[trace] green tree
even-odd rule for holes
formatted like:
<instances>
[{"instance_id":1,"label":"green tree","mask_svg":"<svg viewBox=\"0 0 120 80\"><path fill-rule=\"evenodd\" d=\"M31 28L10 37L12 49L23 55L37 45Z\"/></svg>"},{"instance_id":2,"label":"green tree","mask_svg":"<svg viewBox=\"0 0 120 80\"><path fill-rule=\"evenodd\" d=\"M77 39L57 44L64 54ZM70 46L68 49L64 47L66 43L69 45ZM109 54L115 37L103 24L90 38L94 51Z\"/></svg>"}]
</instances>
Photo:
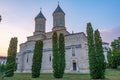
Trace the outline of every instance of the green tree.
<instances>
[{"instance_id":1,"label":"green tree","mask_svg":"<svg viewBox=\"0 0 120 80\"><path fill-rule=\"evenodd\" d=\"M112 49L108 51L108 56L109 54L108 59L108 63L110 68L117 69L117 68L120 64L120 37L117 38L119 39L115 39L115 40L111 42L111 45Z\"/></svg>"},{"instance_id":2,"label":"green tree","mask_svg":"<svg viewBox=\"0 0 120 80\"><path fill-rule=\"evenodd\" d=\"M97 65L96 67L97 64L95 52L94 38L93 31L93 29L91 23L87 23L87 32L86 30L87 34L88 48L88 49L89 63L90 75L92 79L96 79L97 69Z\"/></svg>"},{"instance_id":3,"label":"green tree","mask_svg":"<svg viewBox=\"0 0 120 80\"><path fill-rule=\"evenodd\" d=\"M59 39L59 60L60 58L59 62L60 66L59 64L60 67L59 71L60 70L59 76L60 74L60 78L62 78L64 73L66 63L65 62L65 48L64 35L61 33L60 32Z\"/></svg>"},{"instance_id":4,"label":"green tree","mask_svg":"<svg viewBox=\"0 0 120 80\"><path fill-rule=\"evenodd\" d=\"M65 62L65 48L64 35L61 33L60 32L59 39L58 38L57 34L58 33L54 32L52 37L53 49L53 66L52 64L53 68L53 74L55 78L62 78L64 73L66 63Z\"/></svg>"},{"instance_id":5,"label":"green tree","mask_svg":"<svg viewBox=\"0 0 120 80\"><path fill-rule=\"evenodd\" d=\"M108 67L111 68L111 67L113 63L112 64L113 60L112 62L113 58L112 60L113 57L113 54L111 49L108 49L107 53L108 63Z\"/></svg>"},{"instance_id":6,"label":"green tree","mask_svg":"<svg viewBox=\"0 0 120 80\"><path fill-rule=\"evenodd\" d=\"M58 37L56 32L54 32L52 38L52 42L53 46L52 44L53 50L53 61L52 59L53 63L52 65L53 67L53 74L55 78L59 78L59 73L60 75L59 68L60 68L59 65L60 65L59 62L59 54L58 41Z\"/></svg>"},{"instance_id":7,"label":"green tree","mask_svg":"<svg viewBox=\"0 0 120 80\"><path fill-rule=\"evenodd\" d=\"M102 40L102 38L101 40L100 34L98 30L96 30L94 34L95 45L95 49L96 55L95 53L97 62L96 65L97 69L96 73L97 71L96 75L96 79L104 79L105 77L105 68L106 68L104 55L103 54Z\"/></svg>"},{"instance_id":8,"label":"green tree","mask_svg":"<svg viewBox=\"0 0 120 80\"><path fill-rule=\"evenodd\" d=\"M5 65L4 64L0 64L0 73L3 73L5 70Z\"/></svg>"},{"instance_id":9,"label":"green tree","mask_svg":"<svg viewBox=\"0 0 120 80\"><path fill-rule=\"evenodd\" d=\"M8 53L6 65L6 75L7 77L11 77L15 74L14 73L15 68L16 60L17 46L17 42L18 42L16 37L12 38L11 38L8 50Z\"/></svg>"},{"instance_id":10,"label":"green tree","mask_svg":"<svg viewBox=\"0 0 120 80\"><path fill-rule=\"evenodd\" d=\"M113 50L116 49L114 50L119 50L120 48L120 37L117 38L119 39L115 39L115 40L111 42L111 46Z\"/></svg>"},{"instance_id":11,"label":"green tree","mask_svg":"<svg viewBox=\"0 0 120 80\"><path fill-rule=\"evenodd\" d=\"M36 78L40 76L41 65L42 63L42 59L43 45L43 41L39 40L37 41L36 41L35 45L33 58L32 69L32 78Z\"/></svg>"}]
</instances>

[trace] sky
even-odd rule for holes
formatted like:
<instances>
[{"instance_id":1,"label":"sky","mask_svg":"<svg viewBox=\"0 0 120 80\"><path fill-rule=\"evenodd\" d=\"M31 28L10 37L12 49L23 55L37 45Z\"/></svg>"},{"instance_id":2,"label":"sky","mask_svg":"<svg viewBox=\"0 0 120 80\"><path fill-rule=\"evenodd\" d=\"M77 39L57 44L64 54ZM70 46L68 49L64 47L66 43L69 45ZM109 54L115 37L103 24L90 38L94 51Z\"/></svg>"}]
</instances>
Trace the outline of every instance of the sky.
<instances>
[{"instance_id":1,"label":"sky","mask_svg":"<svg viewBox=\"0 0 120 80\"><path fill-rule=\"evenodd\" d=\"M18 39L18 53L19 51L19 44L26 42L28 36L32 36L35 29L35 23L34 19L40 11L40 8L42 8L42 12L46 18L47 19L46 26L46 32L48 32L52 30L53 24L53 18L52 14L53 12L56 8L58 4L58 1L60 6L65 13L65 22L67 30L71 33L73 32L75 33L82 32L86 33L86 24L90 21L94 30L99 29L101 34L102 40L102 41L110 43L115 39L117 39L117 37L120 37L120 0L4 0L0 0L0 15L2 16L2 20L0 23L0 56L7 56L7 52L9 45L10 39L13 37L17 37Z\"/></svg>"}]
</instances>

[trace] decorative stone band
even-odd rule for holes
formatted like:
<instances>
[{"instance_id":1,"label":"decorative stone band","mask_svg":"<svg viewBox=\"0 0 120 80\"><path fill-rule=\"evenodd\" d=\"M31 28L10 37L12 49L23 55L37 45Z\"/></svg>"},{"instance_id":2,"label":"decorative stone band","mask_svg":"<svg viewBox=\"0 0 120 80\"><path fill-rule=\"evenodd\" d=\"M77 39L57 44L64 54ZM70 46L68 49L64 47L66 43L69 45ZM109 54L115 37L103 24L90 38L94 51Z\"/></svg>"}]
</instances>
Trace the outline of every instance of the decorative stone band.
<instances>
[{"instance_id":1,"label":"decorative stone band","mask_svg":"<svg viewBox=\"0 0 120 80\"><path fill-rule=\"evenodd\" d=\"M65 50L71 49L73 46L76 48L81 48L82 47L81 44L78 44L76 45L65 46ZM35 51L31 50L27 50L22 53L24 54L29 53L33 53ZM47 52L52 51L52 48L46 48L48 49L43 49L43 52Z\"/></svg>"}]
</instances>

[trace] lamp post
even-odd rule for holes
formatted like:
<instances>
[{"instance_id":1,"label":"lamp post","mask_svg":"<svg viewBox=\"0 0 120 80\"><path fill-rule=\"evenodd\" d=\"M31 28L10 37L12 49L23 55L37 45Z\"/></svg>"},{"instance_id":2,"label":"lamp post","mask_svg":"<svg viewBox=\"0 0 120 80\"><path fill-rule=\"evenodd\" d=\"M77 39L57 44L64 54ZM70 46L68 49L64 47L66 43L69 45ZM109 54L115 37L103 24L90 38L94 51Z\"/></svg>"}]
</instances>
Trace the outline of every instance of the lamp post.
<instances>
[{"instance_id":1,"label":"lamp post","mask_svg":"<svg viewBox=\"0 0 120 80\"><path fill-rule=\"evenodd\" d=\"M1 21L2 19L0 14L0 16L0 23Z\"/></svg>"}]
</instances>

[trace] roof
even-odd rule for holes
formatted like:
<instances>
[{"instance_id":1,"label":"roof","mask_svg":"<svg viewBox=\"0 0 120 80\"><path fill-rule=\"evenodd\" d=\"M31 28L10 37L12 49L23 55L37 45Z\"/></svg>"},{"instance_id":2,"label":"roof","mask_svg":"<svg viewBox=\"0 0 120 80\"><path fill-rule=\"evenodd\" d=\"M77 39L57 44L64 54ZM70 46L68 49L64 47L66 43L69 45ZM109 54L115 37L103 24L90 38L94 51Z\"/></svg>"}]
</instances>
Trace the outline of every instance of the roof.
<instances>
[{"instance_id":1,"label":"roof","mask_svg":"<svg viewBox=\"0 0 120 80\"><path fill-rule=\"evenodd\" d=\"M60 12L64 14L65 14L59 5L58 3L58 5L54 12L52 13L54 14Z\"/></svg>"},{"instance_id":2,"label":"roof","mask_svg":"<svg viewBox=\"0 0 120 80\"><path fill-rule=\"evenodd\" d=\"M8 58L5 56L0 56L0 58Z\"/></svg>"},{"instance_id":3,"label":"roof","mask_svg":"<svg viewBox=\"0 0 120 80\"><path fill-rule=\"evenodd\" d=\"M103 45L108 45L110 44L106 42L102 42Z\"/></svg>"},{"instance_id":4,"label":"roof","mask_svg":"<svg viewBox=\"0 0 120 80\"><path fill-rule=\"evenodd\" d=\"M42 18L46 20L46 19L42 13L40 9L40 13L35 17L35 19L40 18Z\"/></svg>"}]
</instances>

